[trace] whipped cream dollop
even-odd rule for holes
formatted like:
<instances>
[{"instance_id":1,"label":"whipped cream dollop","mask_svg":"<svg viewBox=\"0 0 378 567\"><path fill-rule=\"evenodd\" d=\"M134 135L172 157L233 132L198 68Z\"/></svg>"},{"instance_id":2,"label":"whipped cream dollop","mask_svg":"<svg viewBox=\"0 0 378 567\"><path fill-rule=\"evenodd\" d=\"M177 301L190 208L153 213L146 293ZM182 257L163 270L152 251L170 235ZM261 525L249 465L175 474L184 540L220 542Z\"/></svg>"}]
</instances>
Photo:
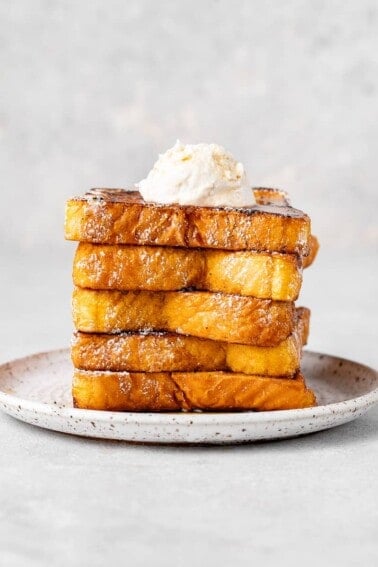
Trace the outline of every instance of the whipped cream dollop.
<instances>
[{"instance_id":1,"label":"whipped cream dollop","mask_svg":"<svg viewBox=\"0 0 378 567\"><path fill-rule=\"evenodd\" d=\"M222 147L216 144L208 144L202 143L191 145L177 141L175 145L164 153L160 155L147 177L136 185L144 200L165 204L177 203L183 205L241 207L255 204L253 192L247 180L243 165L235 160L233 156Z\"/></svg>"}]
</instances>

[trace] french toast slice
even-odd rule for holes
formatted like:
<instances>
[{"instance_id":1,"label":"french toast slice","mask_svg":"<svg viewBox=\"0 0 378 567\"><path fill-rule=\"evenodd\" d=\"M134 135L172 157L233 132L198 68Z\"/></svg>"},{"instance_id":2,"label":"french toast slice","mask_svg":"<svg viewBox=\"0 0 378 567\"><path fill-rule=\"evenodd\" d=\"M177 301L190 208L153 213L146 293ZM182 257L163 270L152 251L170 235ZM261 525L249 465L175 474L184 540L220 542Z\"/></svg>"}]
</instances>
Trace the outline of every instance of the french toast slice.
<instances>
[{"instance_id":1,"label":"french toast slice","mask_svg":"<svg viewBox=\"0 0 378 567\"><path fill-rule=\"evenodd\" d=\"M309 217L304 213L290 206L281 191L259 188L254 191L257 203L253 206L240 208L167 205L145 202L137 191L128 191L121 189L93 189L83 196L70 199L66 204L65 237L69 240L107 244L153 245L178 247L238 250L274 251L284 253L296 253L304 256L308 255L311 230Z\"/></svg>"},{"instance_id":2,"label":"french toast slice","mask_svg":"<svg viewBox=\"0 0 378 567\"><path fill-rule=\"evenodd\" d=\"M312 235L310 236L309 247L309 253L307 256L303 256L302 259L302 268L306 268L312 265L318 253L320 245L318 240L316 236Z\"/></svg>"},{"instance_id":3,"label":"french toast slice","mask_svg":"<svg viewBox=\"0 0 378 567\"><path fill-rule=\"evenodd\" d=\"M276 346L288 337L294 330L295 316L294 303L207 292L161 292L137 291L92 290L75 287L73 294L72 308L74 324L77 330L92 333L115 333L123 331L167 331L220 341L263 346Z\"/></svg>"},{"instance_id":4,"label":"french toast slice","mask_svg":"<svg viewBox=\"0 0 378 567\"><path fill-rule=\"evenodd\" d=\"M316 398L313 392L307 388L303 377L299 372L291 378L261 376L222 372L192 372L182 373L178 372L144 373L93 371L75 369L72 390L74 405L78 408L98 410L127 411L147 411L204 410L217 411L252 410L261 411L295 409L316 406Z\"/></svg>"},{"instance_id":5,"label":"french toast slice","mask_svg":"<svg viewBox=\"0 0 378 567\"><path fill-rule=\"evenodd\" d=\"M216 370L275 376L291 376L299 369L301 350L308 339L310 311L305 308L297 308L295 328L292 334L276 347L262 347L221 342L170 333L121 333L117 335L75 332L72 341L71 355L74 366L78 369L141 372L165 372L217 371Z\"/></svg>"},{"instance_id":6,"label":"french toast slice","mask_svg":"<svg viewBox=\"0 0 378 567\"><path fill-rule=\"evenodd\" d=\"M297 299L302 281L302 272L300 259L295 255L246 251L205 250L174 247L147 246L106 245L87 243L79 243L74 259L73 278L74 284L83 288L98 289L166 291L182 290L188 288L257 297L257 298L290 301Z\"/></svg>"}]
</instances>

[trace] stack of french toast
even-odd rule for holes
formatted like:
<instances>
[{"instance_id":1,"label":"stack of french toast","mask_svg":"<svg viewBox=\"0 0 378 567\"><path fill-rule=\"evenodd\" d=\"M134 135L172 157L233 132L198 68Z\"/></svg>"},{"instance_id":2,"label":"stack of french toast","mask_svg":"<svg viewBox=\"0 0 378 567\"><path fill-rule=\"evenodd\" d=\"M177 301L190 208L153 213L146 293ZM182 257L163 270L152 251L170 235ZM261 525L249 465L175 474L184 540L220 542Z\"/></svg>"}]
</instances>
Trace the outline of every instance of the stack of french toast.
<instances>
[{"instance_id":1,"label":"stack of french toast","mask_svg":"<svg viewBox=\"0 0 378 567\"><path fill-rule=\"evenodd\" d=\"M308 309L294 306L302 284L302 270L312 263L318 249L317 239L311 235L309 216L290 206L283 191L258 188L253 190L256 204L250 207L229 208L158 204L144 201L138 192L116 189L93 189L83 196L67 201L65 231L66 239L79 241L73 265L73 318L76 329L72 341L72 360L74 365L73 398L75 407L102 410L135 411L194 411L280 410L309 407L316 404L315 394L307 387L300 370L301 350L308 337L310 313Z\"/></svg>"}]
</instances>

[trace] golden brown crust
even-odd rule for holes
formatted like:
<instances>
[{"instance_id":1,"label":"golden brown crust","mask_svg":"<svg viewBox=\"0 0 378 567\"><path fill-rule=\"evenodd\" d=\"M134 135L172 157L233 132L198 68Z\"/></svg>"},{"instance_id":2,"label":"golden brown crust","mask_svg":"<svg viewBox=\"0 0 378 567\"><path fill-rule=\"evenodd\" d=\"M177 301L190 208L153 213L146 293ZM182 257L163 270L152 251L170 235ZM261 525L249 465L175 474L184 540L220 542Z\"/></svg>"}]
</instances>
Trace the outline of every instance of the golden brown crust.
<instances>
[{"instance_id":1,"label":"golden brown crust","mask_svg":"<svg viewBox=\"0 0 378 567\"><path fill-rule=\"evenodd\" d=\"M232 252L220 250L197 249L151 246L106 245L87 243L79 243L74 260L73 275L74 284L84 288L97 289L167 291L182 290L187 288L286 301L293 301L298 297L302 280L301 262L296 255L247 251Z\"/></svg>"},{"instance_id":2,"label":"golden brown crust","mask_svg":"<svg viewBox=\"0 0 378 567\"><path fill-rule=\"evenodd\" d=\"M309 252L308 256L303 257L302 262L303 269L304 268L306 268L310 266L314 261L318 253L318 252L320 245L318 240L316 236L312 235L311 235L309 243Z\"/></svg>"},{"instance_id":3,"label":"golden brown crust","mask_svg":"<svg viewBox=\"0 0 378 567\"><path fill-rule=\"evenodd\" d=\"M84 197L70 199L66 206L65 236L69 240L108 244L153 245L196 248L210 248L232 250L240 250L275 251L285 253L296 253L307 256L309 250L310 220L306 214L285 204L277 204L277 199L265 200L266 204L257 204L251 207L233 208L163 205L144 202L138 192L134 191L100 189L87 193Z\"/></svg>"},{"instance_id":4,"label":"golden brown crust","mask_svg":"<svg viewBox=\"0 0 378 567\"><path fill-rule=\"evenodd\" d=\"M83 332L102 333L114 333L124 331L167 331L219 341L264 346L276 346L288 337L294 330L295 312L293 303L206 292L190 292L106 291L91 290L75 287L73 295L73 318L76 329Z\"/></svg>"},{"instance_id":5,"label":"golden brown crust","mask_svg":"<svg viewBox=\"0 0 378 567\"><path fill-rule=\"evenodd\" d=\"M299 372L292 378L275 378L263 376L221 372L164 373L96 372L75 369L72 392L75 407L98 410L129 411L142 411L207 410L216 411L253 410L262 411L292 409L310 407L316 405L316 399L314 393L306 387L303 377Z\"/></svg>"},{"instance_id":6,"label":"golden brown crust","mask_svg":"<svg viewBox=\"0 0 378 567\"><path fill-rule=\"evenodd\" d=\"M174 372L211 371L217 370L274 376L290 376L299 369L301 348L307 342L310 312L305 308L298 308L294 333L276 347L260 347L220 342L169 333L123 333L114 335L76 332L73 337L71 354L74 366L79 369L142 372L157 372L170 371Z\"/></svg>"},{"instance_id":7,"label":"golden brown crust","mask_svg":"<svg viewBox=\"0 0 378 567\"><path fill-rule=\"evenodd\" d=\"M275 205L283 207L291 207L289 197L286 191L275 188L253 187L253 191L256 202L259 205Z\"/></svg>"}]
</instances>

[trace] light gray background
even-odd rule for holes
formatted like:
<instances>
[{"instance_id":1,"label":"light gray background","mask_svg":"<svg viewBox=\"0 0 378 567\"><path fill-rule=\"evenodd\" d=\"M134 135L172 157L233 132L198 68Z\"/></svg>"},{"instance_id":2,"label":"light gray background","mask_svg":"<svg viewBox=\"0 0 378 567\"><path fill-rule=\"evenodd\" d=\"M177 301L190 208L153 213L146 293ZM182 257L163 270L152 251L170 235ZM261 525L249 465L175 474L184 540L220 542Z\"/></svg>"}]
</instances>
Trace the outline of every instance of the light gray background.
<instances>
[{"instance_id":1,"label":"light gray background","mask_svg":"<svg viewBox=\"0 0 378 567\"><path fill-rule=\"evenodd\" d=\"M313 309L310 347L377 366L377 280L378 30L378 3L374 0L199 1L112 0L108 1L4 0L0 1L0 239L0 361L32 352L67 345L70 333L70 274L74 245L63 241L64 200L93 186L127 186L144 177L158 155L179 138L186 142L213 141L223 144L244 163L253 184L283 187L291 194L293 204L309 213L322 247L317 261L306 273L301 302ZM157 564L187 565L207 557L208 564L250 563L252 559L293 566L302 556L308 566L332 558L332 565L376 565L377 503L376 461L378 412L374 411L358 422L322 435L291 442L232 449L153 449L75 440L31 429L0 415L0 550L6 551L6 565L83 564L102 565L105 557L134 557L134 566L155 558Z\"/></svg>"}]
</instances>

